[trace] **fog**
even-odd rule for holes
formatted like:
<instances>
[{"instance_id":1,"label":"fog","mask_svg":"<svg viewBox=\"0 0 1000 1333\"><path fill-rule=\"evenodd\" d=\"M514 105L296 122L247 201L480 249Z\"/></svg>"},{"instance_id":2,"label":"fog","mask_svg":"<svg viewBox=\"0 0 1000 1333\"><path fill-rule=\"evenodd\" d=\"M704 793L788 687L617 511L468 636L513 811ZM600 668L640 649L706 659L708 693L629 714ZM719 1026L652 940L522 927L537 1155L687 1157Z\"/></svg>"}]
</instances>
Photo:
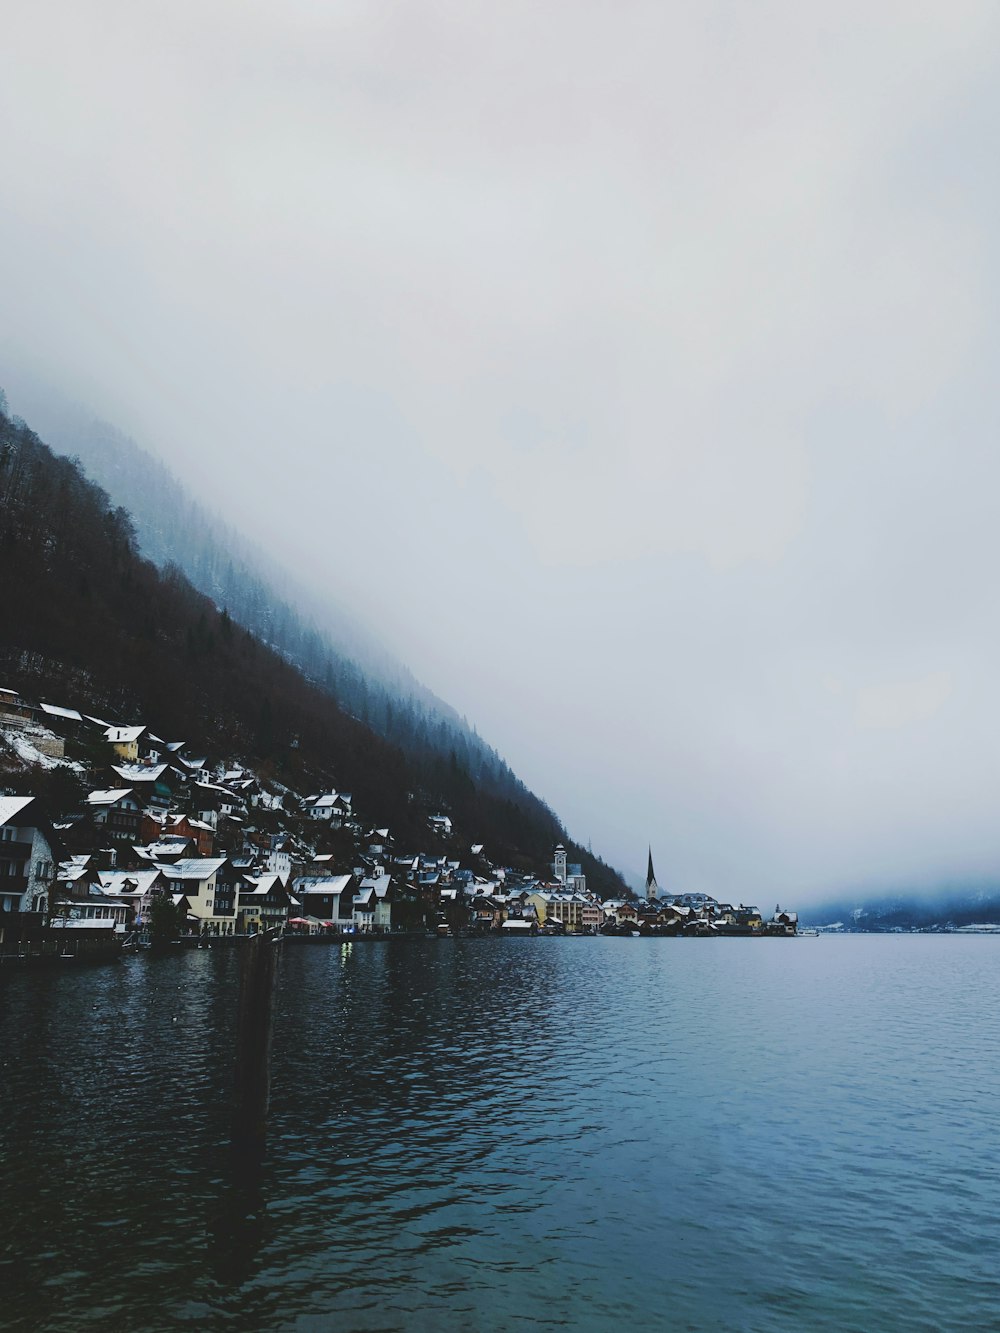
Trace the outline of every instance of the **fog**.
<instances>
[{"instance_id":1,"label":"fog","mask_svg":"<svg viewBox=\"0 0 1000 1333\"><path fill-rule=\"evenodd\" d=\"M89 406L166 460L188 486L317 591L354 608L415 674L467 716L584 843L627 872L641 874L650 842L662 888L804 903L851 885L928 885L1000 872L997 345L1000 10L988 3L795 4L528 3L228 0L128 3L16 0L6 8L0 62L4 205L0 213L0 380L17 412L41 384Z\"/></svg>"}]
</instances>

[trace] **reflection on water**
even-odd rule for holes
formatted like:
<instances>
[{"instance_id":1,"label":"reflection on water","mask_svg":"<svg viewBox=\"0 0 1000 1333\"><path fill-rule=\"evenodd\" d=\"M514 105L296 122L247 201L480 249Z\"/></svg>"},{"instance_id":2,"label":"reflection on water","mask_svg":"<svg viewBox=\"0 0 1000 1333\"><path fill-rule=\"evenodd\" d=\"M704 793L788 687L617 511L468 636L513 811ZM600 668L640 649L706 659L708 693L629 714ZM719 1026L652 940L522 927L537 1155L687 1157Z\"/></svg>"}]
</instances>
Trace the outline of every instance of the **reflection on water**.
<instances>
[{"instance_id":1,"label":"reflection on water","mask_svg":"<svg viewBox=\"0 0 1000 1333\"><path fill-rule=\"evenodd\" d=\"M506 1329L519 1327L804 1330L993 1327L1000 1302L993 1260L1000 1237L1000 1177L991 1151L1000 970L995 939L861 937L793 941L469 940L368 942L350 947L285 946L276 1015L270 1139L262 1161L235 1155L226 1143L237 982L235 954L218 949L64 975L9 973L0 978L3 1032L0 1138L3 1154L0 1271L3 1327L88 1328Z\"/></svg>"}]
</instances>

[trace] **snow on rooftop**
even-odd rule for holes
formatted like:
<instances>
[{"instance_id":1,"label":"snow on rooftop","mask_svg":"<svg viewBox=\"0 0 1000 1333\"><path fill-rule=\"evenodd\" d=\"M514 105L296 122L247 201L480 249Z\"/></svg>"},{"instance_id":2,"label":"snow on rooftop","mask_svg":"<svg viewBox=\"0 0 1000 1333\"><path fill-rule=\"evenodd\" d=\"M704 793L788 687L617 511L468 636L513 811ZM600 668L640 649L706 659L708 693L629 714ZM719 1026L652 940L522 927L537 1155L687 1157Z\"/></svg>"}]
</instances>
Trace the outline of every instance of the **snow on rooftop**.
<instances>
[{"instance_id":1,"label":"snow on rooftop","mask_svg":"<svg viewBox=\"0 0 1000 1333\"><path fill-rule=\"evenodd\" d=\"M78 722L82 720L82 716L79 711L45 703L40 703L41 710L48 715L59 718Z\"/></svg>"},{"instance_id":2,"label":"snow on rooftop","mask_svg":"<svg viewBox=\"0 0 1000 1333\"><path fill-rule=\"evenodd\" d=\"M111 744L130 744L139 740L146 730L145 726L137 726L121 727L109 726L105 733L105 737Z\"/></svg>"},{"instance_id":3,"label":"snow on rooftop","mask_svg":"<svg viewBox=\"0 0 1000 1333\"><path fill-rule=\"evenodd\" d=\"M29 796L0 796L0 826L12 822L15 816L36 798Z\"/></svg>"},{"instance_id":4,"label":"snow on rooftop","mask_svg":"<svg viewBox=\"0 0 1000 1333\"><path fill-rule=\"evenodd\" d=\"M131 794L131 788L124 789L113 789L92 791L87 797L87 803L91 805L110 805Z\"/></svg>"},{"instance_id":5,"label":"snow on rooftop","mask_svg":"<svg viewBox=\"0 0 1000 1333\"><path fill-rule=\"evenodd\" d=\"M112 771L125 781L158 780L167 769L167 765L163 763L158 765L138 764L125 764L112 766Z\"/></svg>"},{"instance_id":6,"label":"snow on rooftop","mask_svg":"<svg viewBox=\"0 0 1000 1333\"><path fill-rule=\"evenodd\" d=\"M171 865L164 865L160 867L169 879L189 879L198 881L207 879L227 862L227 857L215 858L188 858L182 859Z\"/></svg>"}]
</instances>

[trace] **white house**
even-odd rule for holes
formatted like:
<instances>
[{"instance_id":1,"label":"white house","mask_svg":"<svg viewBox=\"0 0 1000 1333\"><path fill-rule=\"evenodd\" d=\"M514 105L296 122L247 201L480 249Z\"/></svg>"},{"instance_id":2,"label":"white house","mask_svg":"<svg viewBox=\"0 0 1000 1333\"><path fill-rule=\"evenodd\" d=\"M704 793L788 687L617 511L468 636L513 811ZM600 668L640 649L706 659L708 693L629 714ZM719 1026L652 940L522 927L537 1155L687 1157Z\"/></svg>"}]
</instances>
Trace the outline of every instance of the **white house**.
<instances>
[{"instance_id":1,"label":"white house","mask_svg":"<svg viewBox=\"0 0 1000 1333\"><path fill-rule=\"evenodd\" d=\"M191 915L202 928L216 934L233 933L235 924L236 877L227 857L183 859L173 864L161 864L157 866L169 883L171 894L183 894L188 900Z\"/></svg>"},{"instance_id":2,"label":"white house","mask_svg":"<svg viewBox=\"0 0 1000 1333\"><path fill-rule=\"evenodd\" d=\"M55 871L56 856L53 846L54 839L34 797L27 796L0 796L0 912L42 912L47 911L50 887Z\"/></svg>"},{"instance_id":3,"label":"white house","mask_svg":"<svg viewBox=\"0 0 1000 1333\"><path fill-rule=\"evenodd\" d=\"M382 874L376 877L369 877L362 880L357 894L354 899L353 920L356 927L363 931L386 932L390 930L392 922L392 880L390 874Z\"/></svg>"}]
</instances>

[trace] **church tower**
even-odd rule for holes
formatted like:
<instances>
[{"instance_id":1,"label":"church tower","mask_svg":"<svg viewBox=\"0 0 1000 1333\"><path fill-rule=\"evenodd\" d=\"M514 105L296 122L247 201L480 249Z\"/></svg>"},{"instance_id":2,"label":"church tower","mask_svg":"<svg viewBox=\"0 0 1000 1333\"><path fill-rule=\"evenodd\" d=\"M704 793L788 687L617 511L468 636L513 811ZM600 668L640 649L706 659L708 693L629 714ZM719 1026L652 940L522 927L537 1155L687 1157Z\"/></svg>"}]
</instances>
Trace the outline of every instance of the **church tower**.
<instances>
[{"instance_id":1,"label":"church tower","mask_svg":"<svg viewBox=\"0 0 1000 1333\"><path fill-rule=\"evenodd\" d=\"M564 846L560 844L555 849L553 866L554 878L564 885L567 880L567 853Z\"/></svg>"},{"instance_id":2,"label":"church tower","mask_svg":"<svg viewBox=\"0 0 1000 1333\"><path fill-rule=\"evenodd\" d=\"M659 897L659 888L655 877L650 846L649 850L646 886L646 897L647 901L651 901Z\"/></svg>"}]
</instances>

